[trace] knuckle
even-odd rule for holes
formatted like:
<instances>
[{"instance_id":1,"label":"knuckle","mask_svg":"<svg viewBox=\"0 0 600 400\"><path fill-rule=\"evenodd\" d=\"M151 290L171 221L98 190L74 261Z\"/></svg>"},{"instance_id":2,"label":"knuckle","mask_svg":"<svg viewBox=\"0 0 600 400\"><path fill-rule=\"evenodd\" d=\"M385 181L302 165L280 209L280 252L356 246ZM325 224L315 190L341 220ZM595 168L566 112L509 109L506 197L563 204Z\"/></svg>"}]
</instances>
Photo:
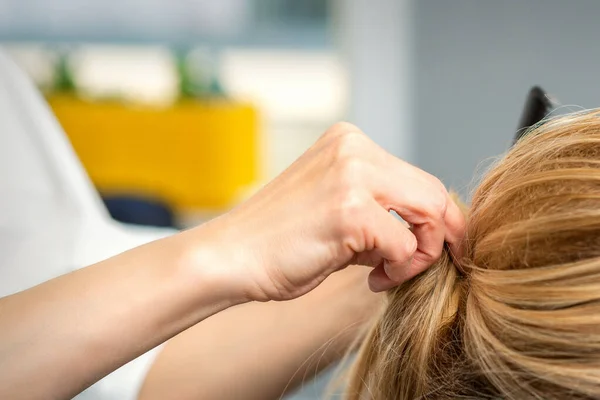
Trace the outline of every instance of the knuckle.
<instances>
[{"instance_id":1,"label":"knuckle","mask_svg":"<svg viewBox=\"0 0 600 400\"><path fill-rule=\"evenodd\" d=\"M362 152L363 146L360 141L353 138L346 138L348 139L339 140L333 150L331 166L335 172L335 176L342 188L352 188L363 182L366 175L370 169L369 162Z\"/></svg>"},{"instance_id":2,"label":"knuckle","mask_svg":"<svg viewBox=\"0 0 600 400\"><path fill-rule=\"evenodd\" d=\"M427 174L428 179L433 188L445 196L447 192L447 190L445 186L442 181L438 178L430 174Z\"/></svg>"},{"instance_id":3,"label":"knuckle","mask_svg":"<svg viewBox=\"0 0 600 400\"><path fill-rule=\"evenodd\" d=\"M346 128L335 129L336 134L333 142L333 146L339 156L360 154L361 147L364 147L366 136L357 128L350 124L344 123L349 126Z\"/></svg>"},{"instance_id":4,"label":"knuckle","mask_svg":"<svg viewBox=\"0 0 600 400\"><path fill-rule=\"evenodd\" d=\"M361 133L347 133L337 137L333 144L333 153L332 157L334 163L344 174L357 172L361 170L366 166L365 149L365 136Z\"/></svg>"},{"instance_id":5,"label":"knuckle","mask_svg":"<svg viewBox=\"0 0 600 400\"><path fill-rule=\"evenodd\" d=\"M429 265L430 265L436 262L441 258L443 250L443 247L440 246L432 249L428 249L427 251L420 254L419 256L419 260L422 264Z\"/></svg>"},{"instance_id":6,"label":"knuckle","mask_svg":"<svg viewBox=\"0 0 600 400\"><path fill-rule=\"evenodd\" d=\"M356 182L360 182L367 168L366 162L356 155L346 155L345 157L337 162L338 174L338 178L341 185L345 188L352 188L356 186Z\"/></svg>"},{"instance_id":7,"label":"knuckle","mask_svg":"<svg viewBox=\"0 0 600 400\"><path fill-rule=\"evenodd\" d=\"M447 191L445 186L442 181L438 178L434 176L430 176L432 177L432 183L444 196Z\"/></svg>"},{"instance_id":8,"label":"knuckle","mask_svg":"<svg viewBox=\"0 0 600 400\"><path fill-rule=\"evenodd\" d=\"M435 176L425 172L425 176L426 180L430 183L433 188L441 193L445 196L447 192L447 190L445 186L441 180Z\"/></svg>"},{"instance_id":9,"label":"knuckle","mask_svg":"<svg viewBox=\"0 0 600 400\"><path fill-rule=\"evenodd\" d=\"M340 208L341 214L345 217L355 217L364 209L365 203L364 196L353 190L349 190L343 197L340 204Z\"/></svg>"},{"instance_id":10,"label":"knuckle","mask_svg":"<svg viewBox=\"0 0 600 400\"><path fill-rule=\"evenodd\" d=\"M426 206L426 211L429 217L435 220L443 219L444 215L445 216L448 205L447 201L447 197L444 192L439 191L431 195L428 202Z\"/></svg>"},{"instance_id":11,"label":"knuckle","mask_svg":"<svg viewBox=\"0 0 600 400\"><path fill-rule=\"evenodd\" d=\"M364 145L364 135L361 133L353 132L349 132L338 136L334 146L336 151L336 155L341 158L349 156L355 156L361 153L361 149Z\"/></svg>"},{"instance_id":12,"label":"knuckle","mask_svg":"<svg viewBox=\"0 0 600 400\"><path fill-rule=\"evenodd\" d=\"M360 129L354 125L348 122L342 121L336 123L331 127L329 131L336 132L336 133L341 134L351 132L360 132Z\"/></svg>"},{"instance_id":13,"label":"knuckle","mask_svg":"<svg viewBox=\"0 0 600 400\"><path fill-rule=\"evenodd\" d=\"M355 229L356 229L357 223L364 211L366 203L364 196L353 190L349 190L341 196L338 208L338 226L347 234L352 234Z\"/></svg>"}]
</instances>

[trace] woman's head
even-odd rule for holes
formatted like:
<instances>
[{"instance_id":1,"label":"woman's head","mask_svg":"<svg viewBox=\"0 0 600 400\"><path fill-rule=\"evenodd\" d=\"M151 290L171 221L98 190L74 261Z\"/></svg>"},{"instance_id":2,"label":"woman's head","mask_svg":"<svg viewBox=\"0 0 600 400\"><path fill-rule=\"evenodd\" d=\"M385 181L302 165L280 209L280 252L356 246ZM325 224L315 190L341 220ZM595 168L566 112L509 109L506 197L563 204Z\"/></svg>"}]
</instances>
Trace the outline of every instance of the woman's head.
<instances>
[{"instance_id":1,"label":"woman's head","mask_svg":"<svg viewBox=\"0 0 600 400\"><path fill-rule=\"evenodd\" d=\"M527 134L485 177L474 194L468 220L468 231L465 245L466 257L456 266L447 253L429 270L390 292L388 306L368 337L355 364L348 399L452 399L456 398L551 399L577 399L600 398L600 113L586 112L547 121Z\"/></svg>"}]
</instances>

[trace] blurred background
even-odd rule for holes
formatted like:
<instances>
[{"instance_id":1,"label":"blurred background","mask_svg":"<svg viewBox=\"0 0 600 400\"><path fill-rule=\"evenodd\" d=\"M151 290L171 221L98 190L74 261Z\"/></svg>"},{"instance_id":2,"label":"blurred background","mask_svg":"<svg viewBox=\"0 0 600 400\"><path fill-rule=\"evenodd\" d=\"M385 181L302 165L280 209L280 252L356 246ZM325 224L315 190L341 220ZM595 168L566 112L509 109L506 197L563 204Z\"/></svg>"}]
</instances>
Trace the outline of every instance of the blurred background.
<instances>
[{"instance_id":1,"label":"blurred background","mask_svg":"<svg viewBox=\"0 0 600 400\"><path fill-rule=\"evenodd\" d=\"M1 0L0 5L0 38L9 54L35 81L44 94L93 181L102 194L113 216L123 221L164 225L189 226L229 209L285 168L324 132L329 125L346 117L350 99L349 70L339 50L335 25L336 5L329 1L229 0L163 0L87 1L84 6L77 0Z\"/></svg>"},{"instance_id":2,"label":"blurred background","mask_svg":"<svg viewBox=\"0 0 600 400\"><path fill-rule=\"evenodd\" d=\"M391 152L423 167L466 196L479 163L507 147L528 87L539 83L566 104L597 107L599 96L593 83L600 53L594 41L600 31L594 19L600 9L598 1L508 0L501 2L466 0L355 0L219 0L89 0L83 5L75 0L1 0L0 5L0 42L45 94L87 170L116 218L135 220L128 198L147 199L164 205L166 214L151 222L189 226L228 209L285 168L331 124L343 119L353 122Z\"/></svg>"},{"instance_id":3,"label":"blurred background","mask_svg":"<svg viewBox=\"0 0 600 400\"><path fill-rule=\"evenodd\" d=\"M86 0L0 0L0 44L29 75L44 95L113 216L120 221L145 225L187 227L230 209L286 167L335 122L344 119L356 124L388 151L422 167L467 198L475 177L492 157L508 149L529 87L539 84L571 108L600 106L596 78L600 58L599 35L600 2L592 0L507 0L501 1L457 0ZM311 388L307 398L319 398L317 388Z\"/></svg>"}]
</instances>

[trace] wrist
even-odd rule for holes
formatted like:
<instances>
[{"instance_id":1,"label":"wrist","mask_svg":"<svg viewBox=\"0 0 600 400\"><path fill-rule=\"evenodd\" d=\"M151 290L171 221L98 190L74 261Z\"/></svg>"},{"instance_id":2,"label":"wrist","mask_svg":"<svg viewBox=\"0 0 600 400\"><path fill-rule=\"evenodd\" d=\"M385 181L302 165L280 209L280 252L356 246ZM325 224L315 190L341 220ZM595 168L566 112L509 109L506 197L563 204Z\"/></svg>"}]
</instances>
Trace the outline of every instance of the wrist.
<instances>
[{"instance_id":1,"label":"wrist","mask_svg":"<svg viewBox=\"0 0 600 400\"><path fill-rule=\"evenodd\" d=\"M235 272L235 263L234 256L228 248L227 241L223 238L209 226L200 226L181 233L177 235L181 246L180 250L179 267L187 278L196 283L205 290L209 290L216 298L230 306L241 304L252 300L240 274Z\"/></svg>"}]
</instances>

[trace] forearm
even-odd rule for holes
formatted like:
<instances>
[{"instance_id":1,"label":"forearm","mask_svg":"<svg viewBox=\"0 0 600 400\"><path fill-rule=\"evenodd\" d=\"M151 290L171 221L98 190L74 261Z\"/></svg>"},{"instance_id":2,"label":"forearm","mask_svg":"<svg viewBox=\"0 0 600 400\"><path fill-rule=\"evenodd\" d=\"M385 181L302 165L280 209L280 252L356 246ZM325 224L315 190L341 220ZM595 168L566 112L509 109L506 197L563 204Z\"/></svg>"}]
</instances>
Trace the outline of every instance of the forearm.
<instances>
[{"instance_id":1,"label":"forearm","mask_svg":"<svg viewBox=\"0 0 600 400\"><path fill-rule=\"evenodd\" d=\"M177 239L169 238L130 251L97 264L47 282L25 291L0 300L0 398L26 399L69 398L118 367L199 321L231 305L235 300L227 297L219 282L204 277L197 268L191 271L178 261L182 252Z\"/></svg>"},{"instance_id":2,"label":"forearm","mask_svg":"<svg viewBox=\"0 0 600 400\"><path fill-rule=\"evenodd\" d=\"M362 321L368 320L371 315L376 313L381 298L368 290L365 280L369 270L350 266L350 270L334 275L318 288L304 297L288 302L252 303L232 308L197 325L169 341L162 351L149 373L140 395L140 400L151 400L171 397L179 399L233 400L237 399L258 400L279 399L284 392L292 390L300 383L313 377L316 373L344 355L350 344L362 330Z\"/></svg>"}]
</instances>

